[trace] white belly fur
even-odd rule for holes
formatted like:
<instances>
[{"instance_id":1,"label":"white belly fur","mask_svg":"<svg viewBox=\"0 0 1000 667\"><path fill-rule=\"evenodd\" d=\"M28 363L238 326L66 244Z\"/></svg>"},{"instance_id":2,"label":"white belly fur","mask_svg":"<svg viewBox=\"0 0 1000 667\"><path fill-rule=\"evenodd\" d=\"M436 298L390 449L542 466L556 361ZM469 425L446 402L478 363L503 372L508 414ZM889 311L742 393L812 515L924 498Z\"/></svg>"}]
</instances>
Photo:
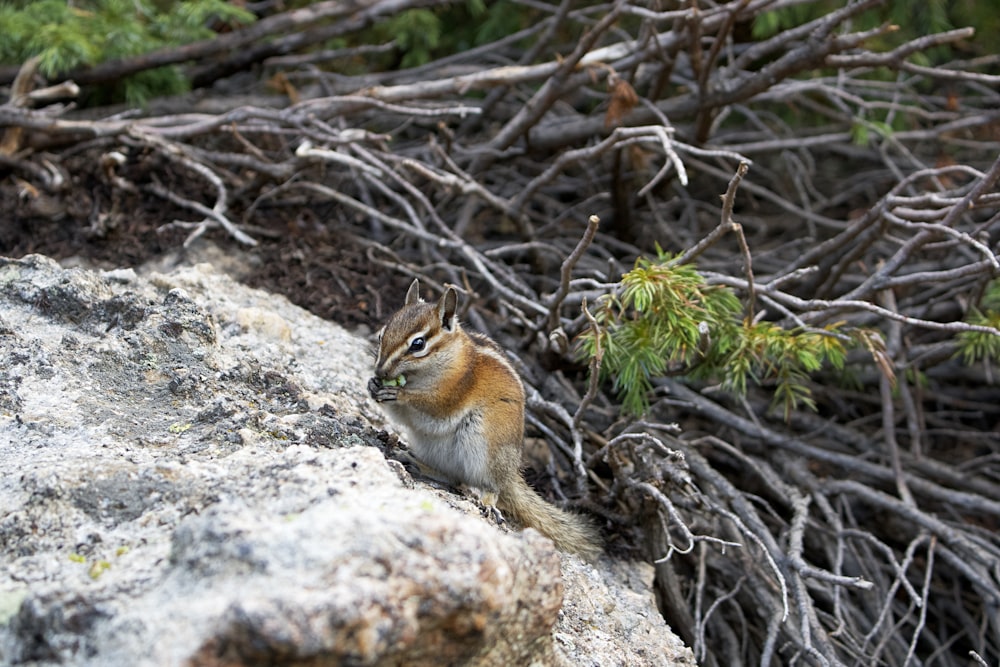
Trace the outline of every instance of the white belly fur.
<instances>
[{"instance_id":1,"label":"white belly fur","mask_svg":"<svg viewBox=\"0 0 1000 667\"><path fill-rule=\"evenodd\" d=\"M424 463L458 482L487 491L497 492L497 485L489 471L488 460L488 444L482 435L481 414L476 410L448 419L432 418L407 406L387 402L384 407L394 421L403 426L408 436L408 444L415 455Z\"/></svg>"}]
</instances>

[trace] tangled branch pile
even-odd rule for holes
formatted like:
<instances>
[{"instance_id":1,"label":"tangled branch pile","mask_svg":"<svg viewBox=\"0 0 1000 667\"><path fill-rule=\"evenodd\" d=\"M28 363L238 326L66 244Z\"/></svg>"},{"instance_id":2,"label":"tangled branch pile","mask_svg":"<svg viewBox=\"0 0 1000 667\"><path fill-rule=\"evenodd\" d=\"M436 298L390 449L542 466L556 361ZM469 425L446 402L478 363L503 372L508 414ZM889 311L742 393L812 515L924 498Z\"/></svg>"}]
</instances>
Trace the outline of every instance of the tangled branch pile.
<instances>
[{"instance_id":1,"label":"tangled branch pile","mask_svg":"<svg viewBox=\"0 0 1000 667\"><path fill-rule=\"evenodd\" d=\"M747 35L751 22L797 2L736 0L658 11L638 2L529 4L536 20L507 37L408 69L344 76L337 68L398 45L359 43L364 28L386 17L447 3L430 0L324 2L273 16L209 42L78 72L77 81L95 82L153 65L189 61L195 82L206 84L252 65L281 85L287 96L200 98L194 108L174 113L164 104L96 119L55 104L33 110L52 90L27 87L0 109L0 124L7 127L0 160L29 217L46 201L86 182L85 204L59 211L100 237L131 211L159 206L191 240L214 229L248 248L280 237L305 210L325 210L324 227L363 237L369 263L389 275L464 288L470 325L495 334L517 356L532 397L531 429L552 445L551 490L606 517L610 529L656 562L663 612L705 665L804 664L964 665L1000 655L1000 396L989 364L1000 336L989 290L1000 269L995 249L1000 233L1000 99L996 57L928 66L922 53L971 38L971 28L933 34L887 48L893 27L858 28L880 2L862 0L752 42ZM586 305L623 294L621 279L639 256L656 256L654 241L665 249L664 267L695 262L705 284L733 291L743 306L743 323L855 340L842 365L797 376L815 409L796 402L775 413L769 350L745 350L760 363L745 394L669 364L649 377L651 405L643 420L628 418L610 384L591 381L570 341L605 328ZM352 46L332 51L306 48L336 36L353 36ZM708 331L687 353L706 356L721 342ZM600 371L601 353L591 348L590 378Z\"/></svg>"}]
</instances>

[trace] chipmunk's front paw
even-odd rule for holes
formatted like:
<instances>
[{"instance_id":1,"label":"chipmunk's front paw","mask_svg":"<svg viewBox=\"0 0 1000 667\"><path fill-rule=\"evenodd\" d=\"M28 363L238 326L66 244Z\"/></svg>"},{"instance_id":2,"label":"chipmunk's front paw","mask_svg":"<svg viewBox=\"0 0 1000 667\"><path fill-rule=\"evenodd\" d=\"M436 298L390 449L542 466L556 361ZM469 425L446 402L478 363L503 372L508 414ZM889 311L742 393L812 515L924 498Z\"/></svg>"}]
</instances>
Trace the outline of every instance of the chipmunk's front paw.
<instances>
[{"instance_id":1,"label":"chipmunk's front paw","mask_svg":"<svg viewBox=\"0 0 1000 667\"><path fill-rule=\"evenodd\" d=\"M499 527L507 522L500 510L496 507L497 497L495 493L483 493L480 499L483 511L483 515L493 520Z\"/></svg>"},{"instance_id":2,"label":"chipmunk's front paw","mask_svg":"<svg viewBox=\"0 0 1000 667\"><path fill-rule=\"evenodd\" d=\"M498 526L503 526L507 521L499 509L494 506L484 506L482 510L482 515L491 520Z\"/></svg>"},{"instance_id":3,"label":"chipmunk's front paw","mask_svg":"<svg viewBox=\"0 0 1000 667\"><path fill-rule=\"evenodd\" d=\"M367 385L370 396L375 400L381 402L393 401L397 400L400 389L400 384L393 384L387 385L386 382L376 377L369 378L368 385Z\"/></svg>"}]
</instances>

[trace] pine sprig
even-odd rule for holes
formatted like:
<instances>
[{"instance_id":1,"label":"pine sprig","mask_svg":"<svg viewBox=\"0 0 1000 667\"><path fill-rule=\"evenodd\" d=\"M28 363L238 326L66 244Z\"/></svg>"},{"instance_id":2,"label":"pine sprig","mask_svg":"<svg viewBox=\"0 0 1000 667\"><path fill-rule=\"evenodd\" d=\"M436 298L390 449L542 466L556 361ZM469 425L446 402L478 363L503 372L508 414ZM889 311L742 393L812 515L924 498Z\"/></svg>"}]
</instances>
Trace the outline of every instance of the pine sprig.
<instances>
[{"instance_id":1,"label":"pine sprig","mask_svg":"<svg viewBox=\"0 0 1000 667\"><path fill-rule=\"evenodd\" d=\"M595 337L599 336L604 353L600 379L610 380L625 409L632 414L646 413L655 379L670 374L720 382L725 389L743 395L749 383L774 387L774 408L780 408L787 419L797 407L816 408L809 384L810 375L826 367L836 370L844 369L848 346L867 345L866 340L882 340L877 333L856 334L837 322L822 329L785 329L772 322L748 322L741 316L743 307L735 293L728 287L708 284L692 265L673 265L668 255L660 252L656 260L640 258L632 270L623 275L617 294L605 297L599 304L595 316L600 326L598 332L588 331L581 336L581 353L589 360L597 348Z\"/></svg>"},{"instance_id":2,"label":"pine sprig","mask_svg":"<svg viewBox=\"0 0 1000 667\"><path fill-rule=\"evenodd\" d=\"M958 353L965 364L969 365L983 361L995 361L1000 360L1000 337L985 332L969 331L960 333L957 338L958 344ZM993 280L987 287L978 307L972 307L965 321L970 324L980 326L986 326L1000 329L1000 280Z\"/></svg>"},{"instance_id":3,"label":"pine sprig","mask_svg":"<svg viewBox=\"0 0 1000 667\"><path fill-rule=\"evenodd\" d=\"M34 56L39 56L39 70L45 77L55 77L78 67L94 65L103 61L131 56L212 37L211 22L248 23L254 20L253 14L235 4L220 0L193 0L189 2L159 4L145 0L96 0L80 3L68 3L63 0L41 0L34 2L7 2L0 4L0 62L10 65L19 64ZM151 95L178 92L188 85L177 68L163 68L146 76L131 77L124 85L125 97L131 102L142 102Z\"/></svg>"}]
</instances>

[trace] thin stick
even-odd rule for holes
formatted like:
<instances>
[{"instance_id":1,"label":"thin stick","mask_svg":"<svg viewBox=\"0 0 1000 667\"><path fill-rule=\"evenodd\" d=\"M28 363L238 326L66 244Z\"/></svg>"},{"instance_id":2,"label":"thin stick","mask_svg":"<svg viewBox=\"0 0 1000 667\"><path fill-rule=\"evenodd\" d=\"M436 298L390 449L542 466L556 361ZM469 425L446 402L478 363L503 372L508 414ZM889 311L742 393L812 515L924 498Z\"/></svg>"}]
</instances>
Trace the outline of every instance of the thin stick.
<instances>
[{"instance_id":1,"label":"thin stick","mask_svg":"<svg viewBox=\"0 0 1000 667\"><path fill-rule=\"evenodd\" d=\"M559 311L562 304L569 292L573 268L574 268L592 242L600 224L600 218L596 215L591 215L588 219L586 230L574 249L561 265L560 272L560 283L556 292L547 300L549 309L548 328L551 333L561 326Z\"/></svg>"}]
</instances>

